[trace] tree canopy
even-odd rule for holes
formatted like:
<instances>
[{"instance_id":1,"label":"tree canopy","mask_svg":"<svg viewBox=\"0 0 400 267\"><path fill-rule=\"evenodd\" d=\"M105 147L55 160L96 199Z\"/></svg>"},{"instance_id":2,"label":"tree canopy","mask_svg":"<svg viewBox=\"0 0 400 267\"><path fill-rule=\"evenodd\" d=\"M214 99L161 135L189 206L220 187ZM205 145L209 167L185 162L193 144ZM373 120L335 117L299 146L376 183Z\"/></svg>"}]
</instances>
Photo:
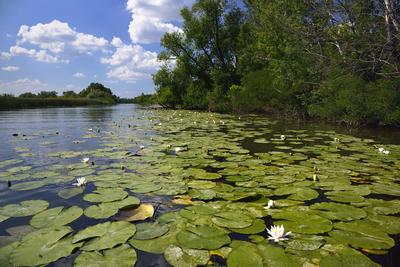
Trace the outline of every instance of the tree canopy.
<instances>
[{"instance_id":1,"label":"tree canopy","mask_svg":"<svg viewBox=\"0 0 400 267\"><path fill-rule=\"evenodd\" d=\"M246 0L244 7L231 0L197 0L191 8L182 8L183 32L166 33L161 40L163 50L158 57L165 63L153 77L156 88L156 99L162 106L219 111L252 112L280 112L322 118L352 124L371 124L400 125L400 17L400 0L321 0L302 1L292 0L284 1Z\"/></svg>"}]
</instances>

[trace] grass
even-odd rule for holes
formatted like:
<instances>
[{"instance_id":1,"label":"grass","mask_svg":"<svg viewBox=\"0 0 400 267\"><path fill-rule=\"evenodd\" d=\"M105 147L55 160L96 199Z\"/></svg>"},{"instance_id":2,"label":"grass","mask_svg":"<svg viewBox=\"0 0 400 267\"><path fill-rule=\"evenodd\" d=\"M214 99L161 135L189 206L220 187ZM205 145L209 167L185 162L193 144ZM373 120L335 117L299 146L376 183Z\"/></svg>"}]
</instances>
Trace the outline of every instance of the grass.
<instances>
[{"instance_id":1,"label":"grass","mask_svg":"<svg viewBox=\"0 0 400 267\"><path fill-rule=\"evenodd\" d=\"M11 96L5 95L7 96L0 96L0 110L20 109L25 108L31 108L54 107L68 107L79 106L96 105L113 104L113 102L108 99L101 99L79 98L66 98L62 97L52 98L22 98Z\"/></svg>"}]
</instances>

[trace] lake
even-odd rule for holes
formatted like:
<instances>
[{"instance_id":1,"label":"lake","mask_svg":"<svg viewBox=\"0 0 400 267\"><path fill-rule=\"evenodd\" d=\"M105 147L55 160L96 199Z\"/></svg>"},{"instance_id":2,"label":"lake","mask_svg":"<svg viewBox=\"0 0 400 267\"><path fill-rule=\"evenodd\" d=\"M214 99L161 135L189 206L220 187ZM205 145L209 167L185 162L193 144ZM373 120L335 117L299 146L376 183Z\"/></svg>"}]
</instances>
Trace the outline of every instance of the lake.
<instances>
[{"instance_id":1,"label":"lake","mask_svg":"<svg viewBox=\"0 0 400 267\"><path fill-rule=\"evenodd\" d=\"M95 263L103 266L259 266L400 266L400 131L396 129L368 128L354 129L313 122L308 123L253 115L241 116L189 111L148 109L125 103L126 105L31 109L0 112L0 266L90 266ZM285 231L270 233L271 227L283 225ZM76 186L77 178L85 178L82 186Z\"/></svg>"}]
</instances>

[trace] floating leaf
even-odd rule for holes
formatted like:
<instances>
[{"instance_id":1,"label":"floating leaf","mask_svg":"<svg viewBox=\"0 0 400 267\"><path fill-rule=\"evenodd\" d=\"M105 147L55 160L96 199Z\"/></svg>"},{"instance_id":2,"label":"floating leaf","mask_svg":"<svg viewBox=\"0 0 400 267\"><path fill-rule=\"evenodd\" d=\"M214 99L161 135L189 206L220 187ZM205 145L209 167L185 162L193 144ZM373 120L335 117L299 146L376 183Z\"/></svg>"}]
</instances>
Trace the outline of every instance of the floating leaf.
<instances>
[{"instance_id":1,"label":"floating leaf","mask_svg":"<svg viewBox=\"0 0 400 267\"><path fill-rule=\"evenodd\" d=\"M73 266L80 267L107 267L112 266L127 267L131 267L135 265L137 259L137 255L135 250L128 245L124 244L115 248L104 250L103 253L96 251L89 252L85 251L80 254L76 259Z\"/></svg>"},{"instance_id":2,"label":"floating leaf","mask_svg":"<svg viewBox=\"0 0 400 267\"><path fill-rule=\"evenodd\" d=\"M361 219L366 217L367 213L363 210L349 205L336 203L317 203L309 207L312 209L319 210L323 210L317 212L317 215L319 215L326 218L331 220L335 220L348 221Z\"/></svg>"},{"instance_id":3,"label":"floating leaf","mask_svg":"<svg viewBox=\"0 0 400 267\"><path fill-rule=\"evenodd\" d=\"M78 243L72 244L72 237L62 238L73 230L72 229L64 226L56 228L46 228L33 232L22 238L20 245L11 253L10 258L11 263L18 266L31 266L44 265L55 261L63 257L70 255L75 248L80 247L83 243Z\"/></svg>"},{"instance_id":4,"label":"floating leaf","mask_svg":"<svg viewBox=\"0 0 400 267\"><path fill-rule=\"evenodd\" d=\"M17 191L22 191L34 189L39 188L44 186L46 184L42 181L29 181L31 182L26 182L15 184L10 187L10 189Z\"/></svg>"},{"instance_id":5,"label":"floating leaf","mask_svg":"<svg viewBox=\"0 0 400 267\"><path fill-rule=\"evenodd\" d=\"M260 267L264 266L263 263L262 258L257 252L257 247L253 246L248 246L244 245L235 248L229 253L227 263L228 267L240 267L245 266Z\"/></svg>"},{"instance_id":6,"label":"floating leaf","mask_svg":"<svg viewBox=\"0 0 400 267\"><path fill-rule=\"evenodd\" d=\"M107 227L106 231L103 235L99 235L93 239L90 240L85 243L85 245L80 249L86 251L100 250L112 248L117 245L125 243L128 239L134 235L136 231L135 225L128 222L111 222Z\"/></svg>"},{"instance_id":7,"label":"floating leaf","mask_svg":"<svg viewBox=\"0 0 400 267\"><path fill-rule=\"evenodd\" d=\"M48 207L49 203L47 201L41 200L26 200L28 201L23 201L19 204L11 204L4 206L0 208L0 214L4 216L13 217L21 217L33 215L38 213L44 210Z\"/></svg>"},{"instance_id":8,"label":"floating leaf","mask_svg":"<svg viewBox=\"0 0 400 267\"><path fill-rule=\"evenodd\" d=\"M262 232L266 229L266 226L263 220L261 219L255 219L250 226L243 228L230 228L231 231L243 234L256 234Z\"/></svg>"},{"instance_id":9,"label":"floating leaf","mask_svg":"<svg viewBox=\"0 0 400 267\"><path fill-rule=\"evenodd\" d=\"M90 194L86 194L83 199L90 202L111 202L123 199L129 194L127 192L121 189L117 188L104 188L102 189L98 189L94 191L94 192Z\"/></svg>"},{"instance_id":10,"label":"floating leaf","mask_svg":"<svg viewBox=\"0 0 400 267\"><path fill-rule=\"evenodd\" d=\"M30 222L31 225L36 228L52 227L65 225L79 218L83 214L83 210L77 206L73 206L66 209L63 207L58 207L46 210L37 214L33 216Z\"/></svg>"},{"instance_id":11,"label":"floating leaf","mask_svg":"<svg viewBox=\"0 0 400 267\"><path fill-rule=\"evenodd\" d=\"M233 228L245 228L251 226L253 222L252 223L252 218L242 213L232 212L220 212L222 213L217 213L213 215L216 216L212 218L212 222L217 225L222 227Z\"/></svg>"},{"instance_id":12,"label":"floating leaf","mask_svg":"<svg viewBox=\"0 0 400 267\"><path fill-rule=\"evenodd\" d=\"M115 204L111 203L101 203L98 205L94 205L90 206L84 210L84 213L86 217L97 219L103 219L108 218L118 213L118 208Z\"/></svg>"},{"instance_id":13,"label":"floating leaf","mask_svg":"<svg viewBox=\"0 0 400 267\"><path fill-rule=\"evenodd\" d=\"M305 213L298 211L286 211L272 214L273 219L283 219L286 221L281 221L273 222L277 225L283 225L287 231L303 234L316 234L328 232L332 229L332 225L331 221L319 216Z\"/></svg>"},{"instance_id":14,"label":"floating leaf","mask_svg":"<svg viewBox=\"0 0 400 267\"><path fill-rule=\"evenodd\" d=\"M82 193L83 193L84 189L81 187L76 187L74 188L64 189L58 192L58 196L59 196L64 199L69 199Z\"/></svg>"},{"instance_id":15,"label":"floating leaf","mask_svg":"<svg viewBox=\"0 0 400 267\"><path fill-rule=\"evenodd\" d=\"M156 223L142 223L136 225L137 229L136 233L134 237L134 238L139 240L148 239L152 239L163 235L169 231L169 227L166 225L164 225Z\"/></svg>"},{"instance_id":16,"label":"floating leaf","mask_svg":"<svg viewBox=\"0 0 400 267\"><path fill-rule=\"evenodd\" d=\"M119 220L130 221L138 221L145 220L145 219L153 217L154 213L154 209L152 205L150 204L141 204L138 208L131 210L122 211L119 217Z\"/></svg>"},{"instance_id":17,"label":"floating leaf","mask_svg":"<svg viewBox=\"0 0 400 267\"><path fill-rule=\"evenodd\" d=\"M165 258L168 263L175 267L195 267L201 265L206 265L209 259L209 255L208 251L204 250L184 249L174 245L169 245L166 249L164 253Z\"/></svg>"},{"instance_id":18,"label":"floating leaf","mask_svg":"<svg viewBox=\"0 0 400 267\"><path fill-rule=\"evenodd\" d=\"M226 244L230 243L230 239L226 231L213 227L205 225L201 225L203 226L198 226L188 227L185 231L181 231L177 236L177 240L180 245L184 248L199 249L217 249L221 247Z\"/></svg>"}]
</instances>

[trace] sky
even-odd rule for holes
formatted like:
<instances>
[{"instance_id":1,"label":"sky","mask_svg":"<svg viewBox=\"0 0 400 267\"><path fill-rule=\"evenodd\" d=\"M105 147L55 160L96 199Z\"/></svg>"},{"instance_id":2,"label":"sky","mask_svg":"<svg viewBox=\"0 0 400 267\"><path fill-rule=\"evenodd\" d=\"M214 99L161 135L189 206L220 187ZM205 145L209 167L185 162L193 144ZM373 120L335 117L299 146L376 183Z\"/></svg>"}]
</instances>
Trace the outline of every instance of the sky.
<instances>
[{"instance_id":1,"label":"sky","mask_svg":"<svg viewBox=\"0 0 400 267\"><path fill-rule=\"evenodd\" d=\"M151 93L155 91L151 76L161 66L156 54L161 50L160 39L165 32L181 31L182 22L179 12L182 7L192 5L194 0L59 0L0 0L0 94L9 94L18 95L24 92L56 91L60 93L70 90L77 92L85 88L92 82L99 82L112 89L115 94L121 97L133 97L142 93Z\"/></svg>"}]
</instances>

